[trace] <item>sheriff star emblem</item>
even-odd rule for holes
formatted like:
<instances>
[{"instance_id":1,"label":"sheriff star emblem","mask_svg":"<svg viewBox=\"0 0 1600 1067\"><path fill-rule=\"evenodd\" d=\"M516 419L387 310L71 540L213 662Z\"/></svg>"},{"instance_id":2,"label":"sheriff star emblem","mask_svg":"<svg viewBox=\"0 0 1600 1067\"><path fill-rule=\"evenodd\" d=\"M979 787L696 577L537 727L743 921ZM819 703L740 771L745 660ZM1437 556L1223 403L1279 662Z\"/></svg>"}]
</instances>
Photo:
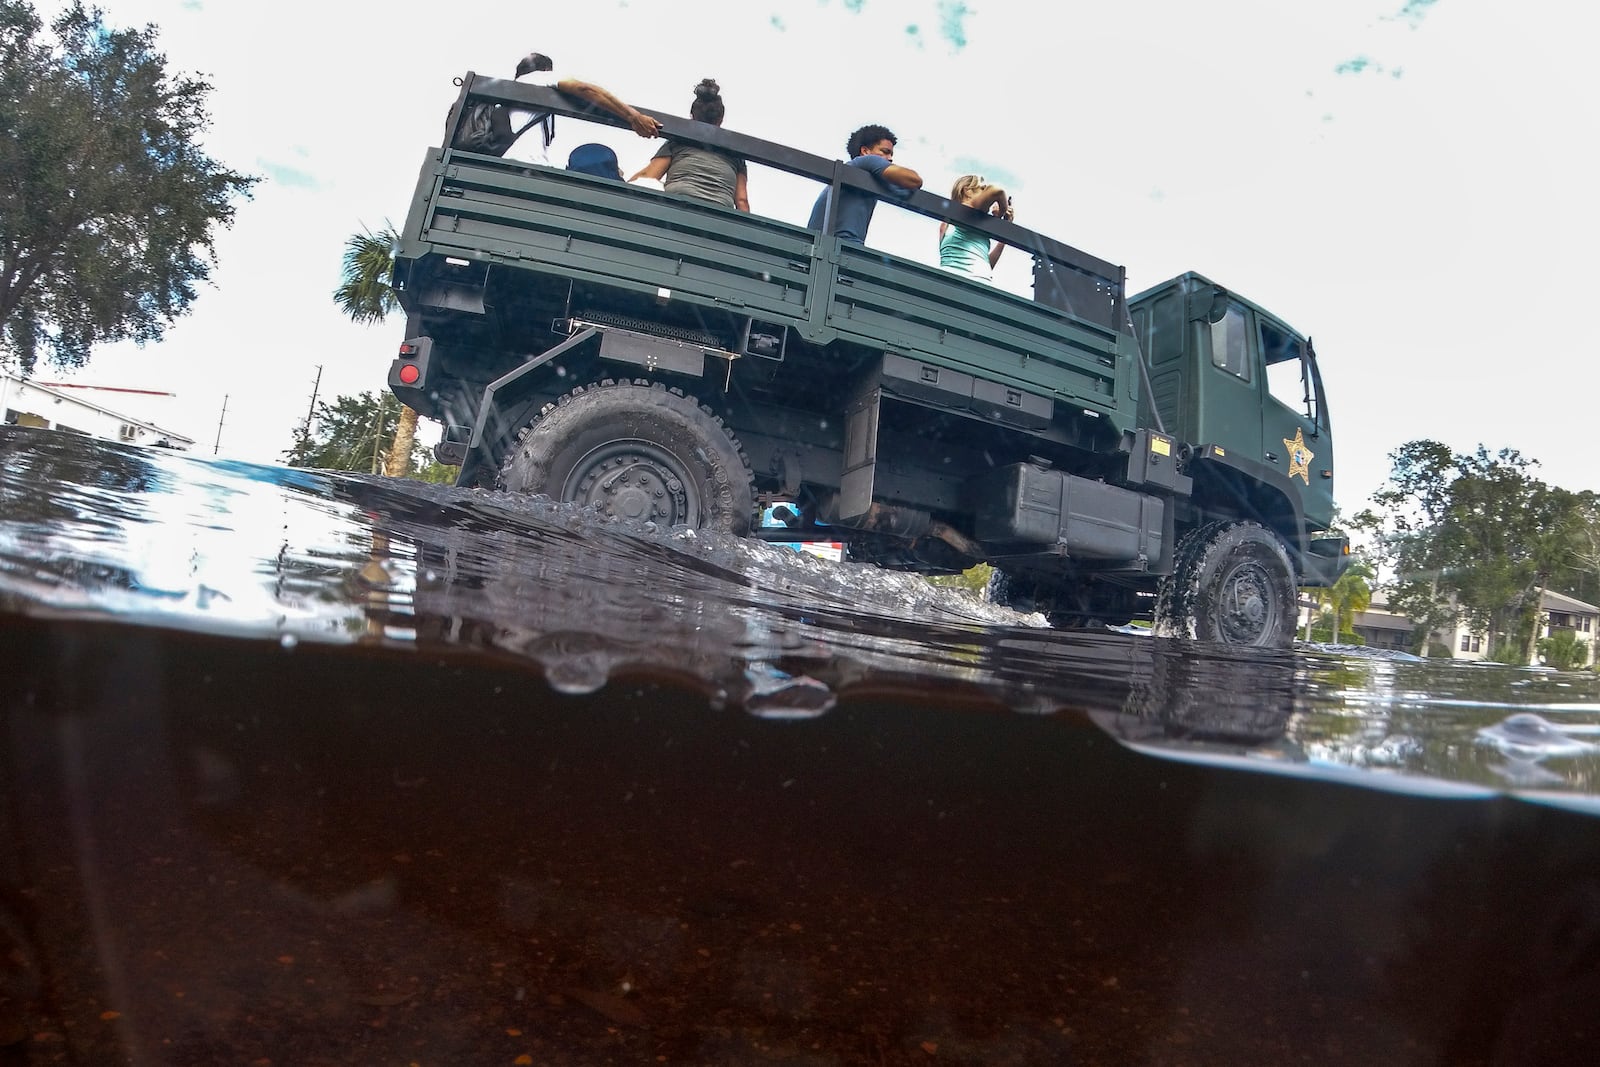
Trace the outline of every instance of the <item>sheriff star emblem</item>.
<instances>
[{"instance_id":1,"label":"sheriff star emblem","mask_svg":"<svg viewBox=\"0 0 1600 1067\"><path fill-rule=\"evenodd\" d=\"M1302 428L1297 428L1293 439L1282 439L1289 457L1288 477L1300 476L1305 483L1309 486L1309 463L1316 455L1306 448Z\"/></svg>"}]
</instances>

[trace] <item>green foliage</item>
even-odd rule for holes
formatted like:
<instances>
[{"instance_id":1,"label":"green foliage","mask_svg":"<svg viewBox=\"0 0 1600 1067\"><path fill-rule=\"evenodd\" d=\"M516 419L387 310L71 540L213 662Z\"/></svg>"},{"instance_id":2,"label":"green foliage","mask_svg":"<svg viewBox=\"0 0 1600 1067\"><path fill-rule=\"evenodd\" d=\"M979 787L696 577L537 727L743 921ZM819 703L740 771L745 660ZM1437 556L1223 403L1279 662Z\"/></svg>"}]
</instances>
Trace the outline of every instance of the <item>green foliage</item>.
<instances>
[{"instance_id":1,"label":"green foliage","mask_svg":"<svg viewBox=\"0 0 1600 1067\"><path fill-rule=\"evenodd\" d=\"M1428 640L1424 654L1429 659L1454 659L1454 650L1446 643L1435 640Z\"/></svg>"},{"instance_id":2,"label":"green foliage","mask_svg":"<svg viewBox=\"0 0 1600 1067\"><path fill-rule=\"evenodd\" d=\"M319 402L313 431L298 433L295 445L284 453L289 466L375 473L383 468L387 450L402 405L392 395L363 392L355 396L339 396L331 403ZM413 444L408 472L423 466L428 459L422 448Z\"/></svg>"},{"instance_id":3,"label":"green foliage","mask_svg":"<svg viewBox=\"0 0 1600 1067\"><path fill-rule=\"evenodd\" d=\"M130 339L140 343L155 341L190 306L215 263L214 233L233 222L235 197L247 196L257 179L226 168L203 152L199 142L210 120L205 105L213 86L199 77L169 74L152 25L134 31L107 27L100 12L72 0L50 26L54 41L41 38L43 24L28 0L0 0L0 313L0 357L29 373L41 358L56 365L83 365L94 344Z\"/></svg>"},{"instance_id":4,"label":"green foliage","mask_svg":"<svg viewBox=\"0 0 1600 1067\"><path fill-rule=\"evenodd\" d=\"M1346 645L1365 646L1365 639L1351 629L1345 628L1335 629L1335 613L1331 610L1324 610L1312 624L1309 630L1309 639L1314 642Z\"/></svg>"},{"instance_id":5,"label":"green foliage","mask_svg":"<svg viewBox=\"0 0 1600 1067\"><path fill-rule=\"evenodd\" d=\"M458 466L441 464L435 460L428 459L423 467L410 476L416 480L435 484L454 485L461 468Z\"/></svg>"},{"instance_id":6,"label":"green foliage","mask_svg":"<svg viewBox=\"0 0 1600 1067\"><path fill-rule=\"evenodd\" d=\"M1559 670L1570 670L1580 668L1588 663L1588 645L1578 638L1574 632L1567 630L1557 630L1550 637L1539 640L1538 650L1547 665Z\"/></svg>"},{"instance_id":7,"label":"green foliage","mask_svg":"<svg viewBox=\"0 0 1600 1067\"><path fill-rule=\"evenodd\" d=\"M1570 577L1557 585L1559 591L1589 603L1600 603L1600 494L1586 490L1575 495L1569 526L1573 567Z\"/></svg>"},{"instance_id":8,"label":"green foliage","mask_svg":"<svg viewBox=\"0 0 1600 1067\"><path fill-rule=\"evenodd\" d=\"M1492 647L1485 657L1487 661L1499 664L1518 666L1523 666L1527 665L1520 646L1516 641L1502 640L1494 643Z\"/></svg>"},{"instance_id":9,"label":"green foliage","mask_svg":"<svg viewBox=\"0 0 1600 1067\"><path fill-rule=\"evenodd\" d=\"M1363 553L1354 554L1346 570L1332 586L1303 588L1301 593L1312 597L1317 607L1329 621L1323 630L1331 635L1333 628L1332 620L1337 620L1340 643L1365 644L1353 632L1354 616L1371 606L1372 592L1369 582L1376 574L1373 564ZM1316 625L1312 625L1311 640L1328 641L1331 637L1318 637ZM1347 636L1356 640L1343 640Z\"/></svg>"},{"instance_id":10,"label":"green foliage","mask_svg":"<svg viewBox=\"0 0 1600 1067\"><path fill-rule=\"evenodd\" d=\"M957 575L934 576L927 579L931 583L939 586L966 589L981 598L988 585L993 569L989 564L980 563Z\"/></svg>"},{"instance_id":11,"label":"green foliage","mask_svg":"<svg viewBox=\"0 0 1600 1067\"><path fill-rule=\"evenodd\" d=\"M366 229L347 238L342 265L341 283L334 293L334 300L345 314L357 323L372 324L381 322L400 305L391 286L395 253L399 239L392 225L387 225L376 234Z\"/></svg>"},{"instance_id":12,"label":"green foliage","mask_svg":"<svg viewBox=\"0 0 1600 1067\"><path fill-rule=\"evenodd\" d=\"M341 283L333 295L335 303L355 322L369 325L379 323L400 306L391 284L399 238L391 225L376 234L366 229L347 238L342 264ZM394 455L416 456L415 435L419 413L403 404L394 425L394 434L389 452ZM383 472L391 476L411 476L419 463L414 459L407 464L385 464Z\"/></svg>"},{"instance_id":13,"label":"green foliage","mask_svg":"<svg viewBox=\"0 0 1600 1067\"><path fill-rule=\"evenodd\" d=\"M1382 560L1396 574L1388 599L1393 609L1410 617L1423 635L1464 618L1475 631L1508 635L1495 641L1492 656L1523 663L1532 649L1533 620L1543 591L1575 566L1574 544L1582 495L1547 485L1531 473L1536 463L1510 448L1491 455L1482 445L1472 454L1455 454L1437 441L1410 441L1391 454L1392 470L1388 484L1373 497L1378 509L1359 514L1353 524L1371 534Z\"/></svg>"}]
</instances>

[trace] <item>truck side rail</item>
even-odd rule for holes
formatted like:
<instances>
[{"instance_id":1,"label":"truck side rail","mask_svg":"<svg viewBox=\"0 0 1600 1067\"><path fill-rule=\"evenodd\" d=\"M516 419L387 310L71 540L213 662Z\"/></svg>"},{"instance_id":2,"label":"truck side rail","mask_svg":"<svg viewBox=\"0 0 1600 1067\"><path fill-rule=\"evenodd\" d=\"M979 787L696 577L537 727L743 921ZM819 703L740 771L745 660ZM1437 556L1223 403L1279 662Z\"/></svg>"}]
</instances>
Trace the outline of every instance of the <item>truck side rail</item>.
<instances>
[{"instance_id":1,"label":"truck side rail","mask_svg":"<svg viewBox=\"0 0 1600 1067\"><path fill-rule=\"evenodd\" d=\"M779 219L688 201L643 188L446 147L424 169L418 195L432 198L427 211L412 211L400 258L417 258L428 250L527 266L542 262L570 278L646 294L663 292L791 323L809 340L823 345L837 337L922 358L1033 391L1115 412L1131 411L1137 377L1118 354L1131 323L1125 311L1123 269L1023 227L922 191L892 203L935 219L950 219L1031 253L1035 263L1035 300L985 286L933 266L890 256ZM853 167L724 129L649 110L663 125L663 137L725 150L748 160L839 188L848 184L876 194L876 182ZM559 115L621 127L621 121L551 89L467 74L452 118L480 100L549 111Z\"/></svg>"},{"instance_id":2,"label":"truck side rail","mask_svg":"<svg viewBox=\"0 0 1600 1067\"><path fill-rule=\"evenodd\" d=\"M920 190L895 204L936 219L951 220L984 232L1047 263L1054 269L1049 279L1036 278L1036 300L1121 332L1126 327L1124 271L1120 266L1016 224L952 203L948 198ZM820 157L748 135L649 109L639 109L662 123L662 137L722 149L748 160L837 187L847 184L869 192L878 191L874 180L839 161ZM469 71L462 80L460 99L454 113L458 117L470 102L486 101L536 109L622 128L625 124L608 113L582 104L554 89L521 84L513 80L483 77ZM1066 307L1061 300L1069 300L1076 306Z\"/></svg>"}]
</instances>

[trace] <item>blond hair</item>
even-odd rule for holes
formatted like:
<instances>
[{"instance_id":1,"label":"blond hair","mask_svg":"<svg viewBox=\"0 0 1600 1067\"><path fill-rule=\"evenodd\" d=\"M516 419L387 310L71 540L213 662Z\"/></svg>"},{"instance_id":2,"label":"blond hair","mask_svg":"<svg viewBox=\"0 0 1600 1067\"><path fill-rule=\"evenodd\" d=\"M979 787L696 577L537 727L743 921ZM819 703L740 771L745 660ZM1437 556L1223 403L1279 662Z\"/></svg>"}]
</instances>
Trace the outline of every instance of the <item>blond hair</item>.
<instances>
[{"instance_id":1,"label":"blond hair","mask_svg":"<svg viewBox=\"0 0 1600 1067\"><path fill-rule=\"evenodd\" d=\"M964 203L968 196L975 194L985 188L988 184L985 178L979 175L969 174L956 179L952 188L950 199L958 203Z\"/></svg>"}]
</instances>

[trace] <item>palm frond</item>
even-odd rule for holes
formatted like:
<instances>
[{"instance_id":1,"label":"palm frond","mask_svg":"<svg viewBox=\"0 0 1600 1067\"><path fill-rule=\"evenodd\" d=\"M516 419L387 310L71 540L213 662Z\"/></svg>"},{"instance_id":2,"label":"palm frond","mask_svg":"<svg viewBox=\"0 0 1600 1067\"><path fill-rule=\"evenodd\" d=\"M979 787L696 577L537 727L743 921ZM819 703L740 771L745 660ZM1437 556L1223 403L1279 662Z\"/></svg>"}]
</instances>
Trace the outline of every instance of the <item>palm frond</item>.
<instances>
[{"instance_id":1,"label":"palm frond","mask_svg":"<svg viewBox=\"0 0 1600 1067\"><path fill-rule=\"evenodd\" d=\"M391 286L395 253L399 239L391 224L376 233L366 229L347 238L342 263L342 281L333 294L335 304L356 323L371 324L380 322L400 306Z\"/></svg>"}]
</instances>

